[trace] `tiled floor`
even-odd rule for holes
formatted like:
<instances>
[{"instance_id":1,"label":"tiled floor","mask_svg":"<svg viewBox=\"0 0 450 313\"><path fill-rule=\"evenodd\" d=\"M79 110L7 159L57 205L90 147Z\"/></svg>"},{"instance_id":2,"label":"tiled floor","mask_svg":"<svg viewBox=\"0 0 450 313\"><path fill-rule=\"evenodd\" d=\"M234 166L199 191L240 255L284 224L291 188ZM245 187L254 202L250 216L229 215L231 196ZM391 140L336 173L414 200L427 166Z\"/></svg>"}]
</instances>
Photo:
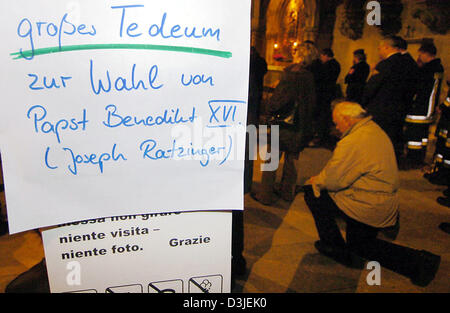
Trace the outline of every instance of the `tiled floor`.
<instances>
[{"instance_id":1,"label":"tiled floor","mask_svg":"<svg viewBox=\"0 0 450 313\"><path fill-rule=\"evenodd\" d=\"M441 231L438 226L441 222L450 221L450 209L439 205L434 201L446 187L432 185L422 178L422 174L418 169L400 173L401 179L401 228L396 242L413 248L422 249L441 255L441 264L435 280L425 288L415 286L407 278L383 268L381 270L381 286L369 286L366 279L370 270L349 269L317 253L313 245L318 238L312 217L307 208L301 192L291 204L280 199L274 206L265 206L257 202L247 195L245 199L245 255L248 265L248 274L237 280L233 292L272 292L276 293L293 292L299 293L306 292L439 292L450 293L450 235ZM37 232L29 231L11 236L7 235L0 237L0 293L6 286L15 277L41 260L44 254L41 241ZM326 149L306 149L301 155L299 161L299 184L303 183L307 178L317 173L323 167L331 153ZM254 189L257 189L260 179L259 164L255 163Z\"/></svg>"}]
</instances>

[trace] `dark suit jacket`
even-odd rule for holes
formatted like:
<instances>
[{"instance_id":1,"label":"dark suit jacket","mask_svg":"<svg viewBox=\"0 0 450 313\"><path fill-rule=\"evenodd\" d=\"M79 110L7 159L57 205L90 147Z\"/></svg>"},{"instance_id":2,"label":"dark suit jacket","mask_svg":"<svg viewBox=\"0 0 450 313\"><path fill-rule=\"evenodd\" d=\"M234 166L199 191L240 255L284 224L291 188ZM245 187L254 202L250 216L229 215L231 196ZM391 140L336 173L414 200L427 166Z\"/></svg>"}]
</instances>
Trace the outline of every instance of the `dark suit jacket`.
<instances>
[{"instance_id":1,"label":"dark suit jacket","mask_svg":"<svg viewBox=\"0 0 450 313\"><path fill-rule=\"evenodd\" d=\"M411 103L411 99L407 99L411 94L410 88L414 88L410 83L408 78L408 69L405 65L405 59L401 53L397 53L378 63L375 69L375 73L368 81L364 89L362 104L373 117L375 121L384 123L389 122L403 121L405 117L409 103Z\"/></svg>"}]
</instances>

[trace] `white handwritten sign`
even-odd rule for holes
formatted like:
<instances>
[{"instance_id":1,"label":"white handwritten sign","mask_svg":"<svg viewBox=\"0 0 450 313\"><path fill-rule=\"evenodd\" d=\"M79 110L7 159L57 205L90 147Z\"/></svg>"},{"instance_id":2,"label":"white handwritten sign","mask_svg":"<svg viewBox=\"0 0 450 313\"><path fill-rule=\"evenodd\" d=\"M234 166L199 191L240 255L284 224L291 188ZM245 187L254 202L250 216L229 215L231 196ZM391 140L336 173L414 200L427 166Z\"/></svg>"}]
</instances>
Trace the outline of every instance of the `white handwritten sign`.
<instances>
[{"instance_id":1,"label":"white handwritten sign","mask_svg":"<svg viewBox=\"0 0 450 313\"><path fill-rule=\"evenodd\" d=\"M9 223L12 233L34 228L101 217L154 212L243 209L243 168L248 80L250 29L250 0L180 0L112 1L18 0L0 3L0 15L4 25L0 30L3 43L0 48L1 77L0 144L4 171Z\"/></svg>"},{"instance_id":2,"label":"white handwritten sign","mask_svg":"<svg viewBox=\"0 0 450 313\"><path fill-rule=\"evenodd\" d=\"M195 212L146 214L94 219L70 224L44 231L43 236L47 268L51 292L116 293L223 293L230 292L231 276L231 212Z\"/></svg>"}]
</instances>

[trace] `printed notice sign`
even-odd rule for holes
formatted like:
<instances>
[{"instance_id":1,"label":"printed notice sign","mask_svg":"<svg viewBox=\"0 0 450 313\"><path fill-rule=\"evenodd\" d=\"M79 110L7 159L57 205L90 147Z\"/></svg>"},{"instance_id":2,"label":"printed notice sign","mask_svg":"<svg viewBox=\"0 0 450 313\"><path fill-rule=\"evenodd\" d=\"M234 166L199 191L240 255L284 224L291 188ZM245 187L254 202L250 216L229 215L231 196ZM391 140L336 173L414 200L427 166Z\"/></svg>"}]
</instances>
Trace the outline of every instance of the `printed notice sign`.
<instances>
[{"instance_id":1,"label":"printed notice sign","mask_svg":"<svg viewBox=\"0 0 450 313\"><path fill-rule=\"evenodd\" d=\"M230 292L231 248L231 211L210 211L208 212L195 212L144 214L96 219L79 222L44 231L43 238L49 280L51 292L104 293L215 293Z\"/></svg>"},{"instance_id":2,"label":"printed notice sign","mask_svg":"<svg viewBox=\"0 0 450 313\"><path fill-rule=\"evenodd\" d=\"M18 0L0 3L0 14L3 24L0 33L4 41L0 48L0 89L2 96L0 107L0 146L4 173L10 233L47 226L107 216L182 211L243 209L243 180L248 82L250 34L250 0L148 0L144 1L128 0L101 1L79 0Z\"/></svg>"}]
</instances>

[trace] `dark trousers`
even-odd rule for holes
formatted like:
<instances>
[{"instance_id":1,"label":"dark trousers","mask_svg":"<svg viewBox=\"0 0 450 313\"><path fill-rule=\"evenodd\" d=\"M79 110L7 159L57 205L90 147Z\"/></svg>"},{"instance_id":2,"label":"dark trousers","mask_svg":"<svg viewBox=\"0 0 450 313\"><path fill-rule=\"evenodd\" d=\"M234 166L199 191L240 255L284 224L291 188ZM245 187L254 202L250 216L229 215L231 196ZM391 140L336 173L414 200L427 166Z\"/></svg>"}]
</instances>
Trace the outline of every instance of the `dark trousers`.
<instances>
[{"instance_id":1,"label":"dark trousers","mask_svg":"<svg viewBox=\"0 0 450 313\"><path fill-rule=\"evenodd\" d=\"M313 193L311 186L305 186L305 200L314 218L320 240L329 245L339 247L370 261L377 261L382 266L400 274L410 277L417 271L418 251L410 248L398 245L382 240L376 238L380 229L373 227L350 218L341 211L329 195L327 191L322 191L320 197L316 198ZM342 217L346 222L346 241L342 236L336 222L336 217Z\"/></svg>"},{"instance_id":2,"label":"dark trousers","mask_svg":"<svg viewBox=\"0 0 450 313\"><path fill-rule=\"evenodd\" d=\"M322 98L318 101L318 105L316 111L315 117L316 125L316 129L317 135L321 141L325 142L330 139L330 130L332 125L332 121L331 102L333 99L333 97L326 96L322 96Z\"/></svg>"}]
</instances>

